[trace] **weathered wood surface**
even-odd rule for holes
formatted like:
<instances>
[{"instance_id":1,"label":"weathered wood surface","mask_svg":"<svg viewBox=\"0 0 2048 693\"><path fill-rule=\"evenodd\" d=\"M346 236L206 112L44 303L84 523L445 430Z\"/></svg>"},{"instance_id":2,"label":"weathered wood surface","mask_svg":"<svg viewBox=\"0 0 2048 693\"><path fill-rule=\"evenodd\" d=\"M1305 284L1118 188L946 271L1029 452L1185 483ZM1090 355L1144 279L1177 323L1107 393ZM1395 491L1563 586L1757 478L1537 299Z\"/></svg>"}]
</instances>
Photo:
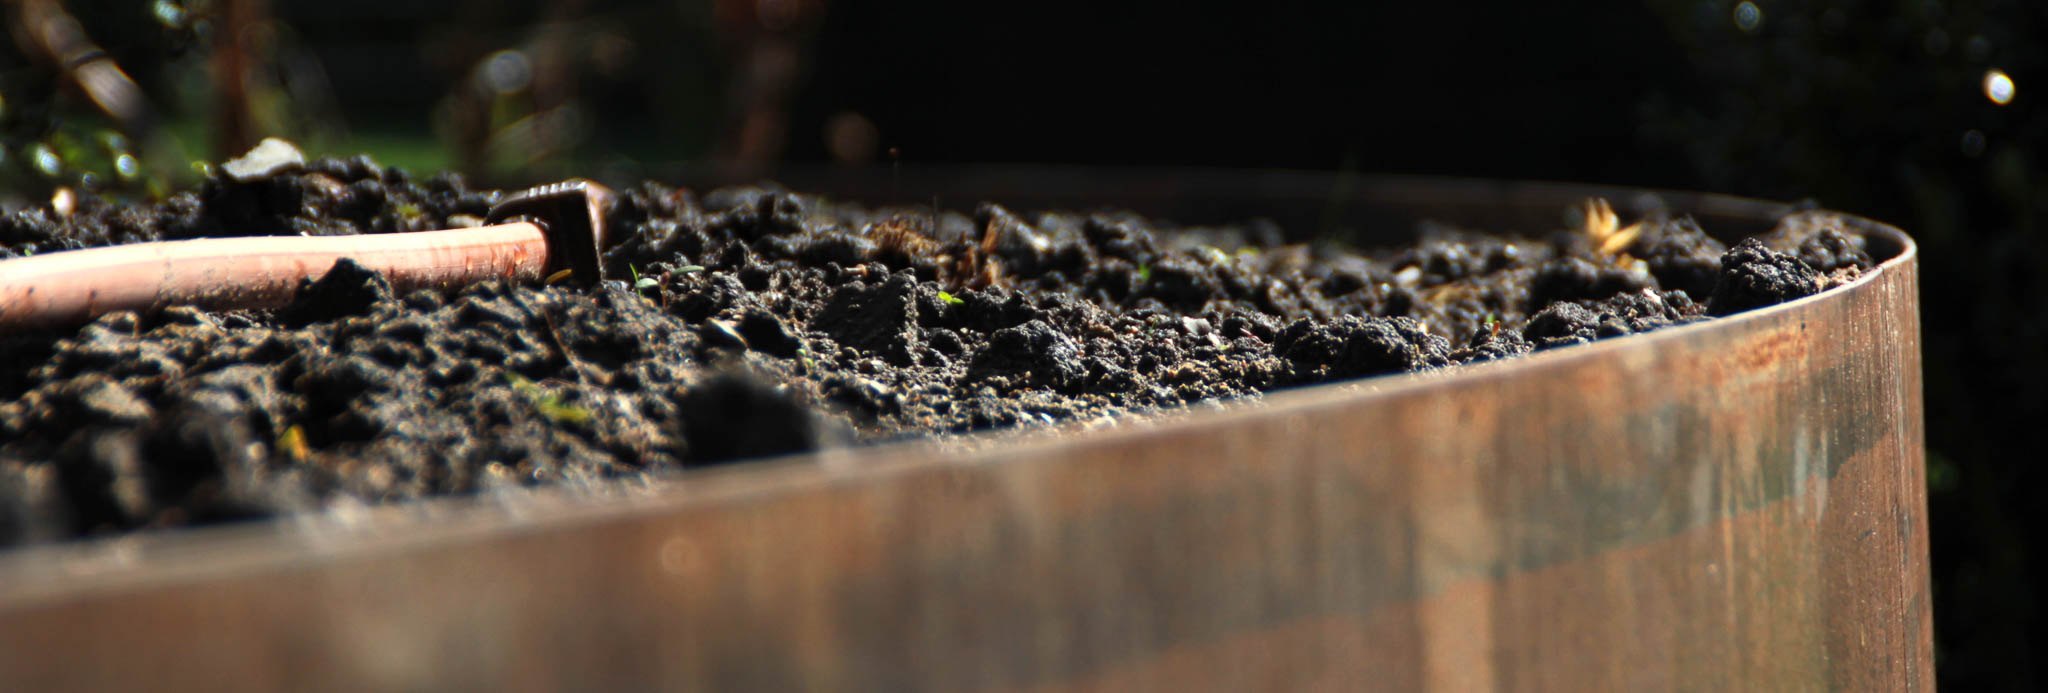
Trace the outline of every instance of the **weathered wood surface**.
<instances>
[{"instance_id":1,"label":"weathered wood surface","mask_svg":"<svg viewBox=\"0 0 2048 693\"><path fill-rule=\"evenodd\" d=\"M0 555L0 690L1034 690L1931 690L1932 672L1916 266L1909 240L1873 225L1874 238L1903 252L1853 287L1731 319L1541 354L1521 361L1280 393L1261 402L1061 437L1037 434L858 450L710 472L603 502L552 491L516 501L454 501L369 513L356 521L304 520Z\"/></svg>"}]
</instances>

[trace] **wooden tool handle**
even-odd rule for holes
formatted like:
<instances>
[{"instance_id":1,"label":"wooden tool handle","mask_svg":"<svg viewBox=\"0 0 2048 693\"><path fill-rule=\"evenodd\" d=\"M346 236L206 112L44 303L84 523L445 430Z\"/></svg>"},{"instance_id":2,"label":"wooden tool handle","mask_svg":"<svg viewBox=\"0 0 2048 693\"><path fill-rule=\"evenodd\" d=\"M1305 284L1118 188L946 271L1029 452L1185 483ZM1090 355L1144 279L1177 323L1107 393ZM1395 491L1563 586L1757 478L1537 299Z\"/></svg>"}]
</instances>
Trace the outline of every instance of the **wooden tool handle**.
<instances>
[{"instance_id":1,"label":"wooden tool handle","mask_svg":"<svg viewBox=\"0 0 2048 693\"><path fill-rule=\"evenodd\" d=\"M516 222L476 228L360 236L223 238L149 243L61 252L0 262L0 329L34 328L83 323L108 312L190 305L213 309L273 307L289 302L300 279L320 277L344 256L383 274L396 290L464 284L494 278L528 281L538 279L547 263L549 250L544 229L536 223Z\"/></svg>"}]
</instances>

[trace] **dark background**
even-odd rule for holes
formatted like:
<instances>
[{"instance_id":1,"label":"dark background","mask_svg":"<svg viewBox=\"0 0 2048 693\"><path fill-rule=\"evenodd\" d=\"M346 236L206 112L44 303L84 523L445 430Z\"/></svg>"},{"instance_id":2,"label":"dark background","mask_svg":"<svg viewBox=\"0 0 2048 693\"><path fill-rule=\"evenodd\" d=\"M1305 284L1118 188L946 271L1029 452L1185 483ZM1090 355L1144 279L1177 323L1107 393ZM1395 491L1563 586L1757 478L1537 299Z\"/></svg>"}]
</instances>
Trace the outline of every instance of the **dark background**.
<instances>
[{"instance_id":1,"label":"dark background","mask_svg":"<svg viewBox=\"0 0 2048 693\"><path fill-rule=\"evenodd\" d=\"M808 167L1028 163L1304 169L1580 181L1805 200L1895 223L1920 240L1938 673L1942 685L1971 690L2037 688L2040 514L2042 391L2042 223L2044 127L2035 90L2048 83L2048 2L1733 2L1719 0L1561 3L1198 3L708 0L654 4L605 2L74 2L61 4L100 52L131 75L144 110L114 113L67 77L66 64L21 17L44 1L8 0L9 32L0 48L0 203L22 204L63 185L134 199L191 181L185 160L221 160L263 135L287 135L315 154L372 151L383 161L417 168L457 167L494 184L574 175L752 177ZM1989 98L1985 80L1995 69L2017 86L2008 104ZM143 170L125 174L113 163L122 152L140 157Z\"/></svg>"}]
</instances>

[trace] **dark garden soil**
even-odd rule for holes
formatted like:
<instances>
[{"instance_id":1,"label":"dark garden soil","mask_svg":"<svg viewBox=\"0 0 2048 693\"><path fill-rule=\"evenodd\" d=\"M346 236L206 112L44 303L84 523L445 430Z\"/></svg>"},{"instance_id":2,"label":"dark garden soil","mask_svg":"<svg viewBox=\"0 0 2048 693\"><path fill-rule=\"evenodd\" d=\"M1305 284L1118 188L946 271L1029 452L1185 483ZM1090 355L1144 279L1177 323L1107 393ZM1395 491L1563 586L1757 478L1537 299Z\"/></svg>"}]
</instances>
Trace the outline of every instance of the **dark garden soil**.
<instances>
[{"instance_id":1,"label":"dark garden soil","mask_svg":"<svg viewBox=\"0 0 2048 693\"><path fill-rule=\"evenodd\" d=\"M698 193L649 184L621 192L609 216L620 242L604 255L611 280L591 290L497 284L395 295L383 278L344 261L282 310L212 313L177 307L152 316L116 312L81 328L0 336L0 546L541 484L591 484L829 446L1117 417L1349 378L1449 367L1688 323L1815 293L1872 266L1861 239L1827 213L1803 213L1729 250L1686 218L1648 220L1632 233L1593 217L1586 229L1524 239L1432 227L1410 248L1359 253L1332 246L1281 244L1269 227L1182 229L1125 212L1030 214L986 203L970 211L862 208L765 187ZM0 215L0 259L92 246L201 236L383 233L477 224L499 197L446 174L420 180L362 159L315 161L301 171L249 182L216 181L155 206L114 206L87 195L67 217L42 207Z\"/></svg>"}]
</instances>

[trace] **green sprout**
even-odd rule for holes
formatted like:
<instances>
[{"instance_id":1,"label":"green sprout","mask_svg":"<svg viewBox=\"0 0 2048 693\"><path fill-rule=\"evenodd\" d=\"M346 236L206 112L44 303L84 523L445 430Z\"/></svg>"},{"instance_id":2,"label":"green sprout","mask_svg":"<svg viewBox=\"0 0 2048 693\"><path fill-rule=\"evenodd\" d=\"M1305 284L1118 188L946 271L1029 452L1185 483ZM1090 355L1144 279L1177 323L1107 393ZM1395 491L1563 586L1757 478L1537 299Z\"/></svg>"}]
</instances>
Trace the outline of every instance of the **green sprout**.
<instances>
[{"instance_id":1,"label":"green sprout","mask_svg":"<svg viewBox=\"0 0 2048 693\"><path fill-rule=\"evenodd\" d=\"M965 301L945 291L937 291L937 296L940 300L948 304L961 304Z\"/></svg>"},{"instance_id":2,"label":"green sprout","mask_svg":"<svg viewBox=\"0 0 2048 693\"><path fill-rule=\"evenodd\" d=\"M659 282L651 277L641 275L638 271L636 266L629 264L629 271L633 279L632 287L636 290L644 290L658 286Z\"/></svg>"},{"instance_id":3,"label":"green sprout","mask_svg":"<svg viewBox=\"0 0 2048 693\"><path fill-rule=\"evenodd\" d=\"M676 273L685 274L702 271L706 269L704 266L698 265L687 265L674 270Z\"/></svg>"},{"instance_id":4,"label":"green sprout","mask_svg":"<svg viewBox=\"0 0 2048 693\"><path fill-rule=\"evenodd\" d=\"M1150 283L1153 269L1147 264L1142 264L1137 268L1137 273L1141 283Z\"/></svg>"},{"instance_id":5,"label":"green sprout","mask_svg":"<svg viewBox=\"0 0 2048 693\"><path fill-rule=\"evenodd\" d=\"M577 424L588 423L593 417L591 410L562 402L559 395L547 392L534 382L516 373L507 372L506 377L507 381L533 404L537 411L547 418L558 423L572 423Z\"/></svg>"}]
</instances>

